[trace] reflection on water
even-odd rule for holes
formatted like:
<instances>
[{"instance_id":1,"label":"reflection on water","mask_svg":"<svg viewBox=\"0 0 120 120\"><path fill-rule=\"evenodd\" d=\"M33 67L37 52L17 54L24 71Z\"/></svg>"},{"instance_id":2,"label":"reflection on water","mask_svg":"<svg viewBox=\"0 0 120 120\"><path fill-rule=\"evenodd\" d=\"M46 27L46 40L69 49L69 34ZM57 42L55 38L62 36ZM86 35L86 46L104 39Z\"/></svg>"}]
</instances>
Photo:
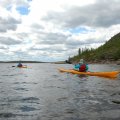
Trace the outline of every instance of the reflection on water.
<instances>
[{"instance_id":1,"label":"reflection on water","mask_svg":"<svg viewBox=\"0 0 120 120\"><path fill-rule=\"evenodd\" d=\"M120 79L120 75L115 81L108 78L104 78L93 76L77 75L73 74L61 73L56 69L62 67L69 69L73 67L72 65L58 64L26 64L31 68L27 68L20 69L11 66L15 66L15 64L9 64L0 64L1 69L0 72L0 120L99 120L119 120L120 118ZM105 71L120 70L120 65L89 65L90 71Z\"/></svg>"}]
</instances>

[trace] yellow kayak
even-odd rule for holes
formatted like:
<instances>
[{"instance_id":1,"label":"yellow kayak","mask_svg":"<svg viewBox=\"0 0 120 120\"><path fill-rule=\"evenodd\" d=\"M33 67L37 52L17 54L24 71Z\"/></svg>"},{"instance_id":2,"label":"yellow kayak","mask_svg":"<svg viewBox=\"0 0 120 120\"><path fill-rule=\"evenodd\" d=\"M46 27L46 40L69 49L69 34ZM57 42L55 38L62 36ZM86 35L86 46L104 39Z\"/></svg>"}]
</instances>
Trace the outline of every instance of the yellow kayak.
<instances>
[{"instance_id":1,"label":"yellow kayak","mask_svg":"<svg viewBox=\"0 0 120 120\"><path fill-rule=\"evenodd\" d=\"M21 67L17 67L20 68L27 68L27 66L23 66Z\"/></svg>"},{"instance_id":2,"label":"yellow kayak","mask_svg":"<svg viewBox=\"0 0 120 120\"><path fill-rule=\"evenodd\" d=\"M58 70L61 72L66 72L74 74L79 74L86 75L95 76L106 77L113 78L117 77L117 76L119 73L119 71L115 71L103 72L80 72L76 70L71 69L67 69L59 68Z\"/></svg>"}]
</instances>

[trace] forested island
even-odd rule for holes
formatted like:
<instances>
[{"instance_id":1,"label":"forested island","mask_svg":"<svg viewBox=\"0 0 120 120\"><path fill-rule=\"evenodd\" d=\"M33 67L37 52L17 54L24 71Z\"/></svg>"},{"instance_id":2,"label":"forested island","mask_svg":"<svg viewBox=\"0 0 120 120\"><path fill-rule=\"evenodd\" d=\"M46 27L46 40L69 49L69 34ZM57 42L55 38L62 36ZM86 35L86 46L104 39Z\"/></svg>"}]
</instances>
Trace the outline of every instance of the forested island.
<instances>
[{"instance_id":1,"label":"forested island","mask_svg":"<svg viewBox=\"0 0 120 120\"><path fill-rule=\"evenodd\" d=\"M70 58L66 61L69 63L71 63L78 62L80 58L86 59L84 60L90 63L115 63L120 64L120 33L119 33L114 36L103 45L99 47L96 49L87 49L87 48L83 50L80 48L79 47L78 54L72 57L68 57Z\"/></svg>"}]
</instances>

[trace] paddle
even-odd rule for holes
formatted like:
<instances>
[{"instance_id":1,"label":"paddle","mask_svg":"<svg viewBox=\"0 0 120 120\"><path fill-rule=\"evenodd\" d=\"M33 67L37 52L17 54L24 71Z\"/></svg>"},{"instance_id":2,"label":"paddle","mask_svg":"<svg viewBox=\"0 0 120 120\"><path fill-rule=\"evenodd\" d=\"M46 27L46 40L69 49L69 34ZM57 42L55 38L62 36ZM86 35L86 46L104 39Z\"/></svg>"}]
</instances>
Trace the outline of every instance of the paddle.
<instances>
[{"instance_id":1,"label":"paddle","mask_svg":"<svg viewBox=\"0 0 120 120\"><path fill-rule=\"evenodd\" d=\"M11 67L15 67L17 66L13 66Z\"/></svg>"}]
</instances>

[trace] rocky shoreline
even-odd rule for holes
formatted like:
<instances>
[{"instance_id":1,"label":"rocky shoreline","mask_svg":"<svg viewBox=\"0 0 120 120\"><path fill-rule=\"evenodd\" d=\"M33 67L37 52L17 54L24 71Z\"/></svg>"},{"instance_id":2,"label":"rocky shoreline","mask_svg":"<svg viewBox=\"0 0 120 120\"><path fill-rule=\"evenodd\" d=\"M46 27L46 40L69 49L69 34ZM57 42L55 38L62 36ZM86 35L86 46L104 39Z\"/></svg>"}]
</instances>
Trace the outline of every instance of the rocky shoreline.
<instances>
[{"instance_id":1,"label":"rocky shoreline","mask_svg":"<svg viewBox=\"0 0 120 120\"><path fill-rule=\"evenodd\" d=\"M91 64L115 64L120 65L120 60L115 60L117 61L113 60L96 60L92 61L85 61L86 63ZM73 61L70 63L75 64L79 62L80 61Z\"/></svg>"},{"instance_id":2,"label":"rocky shoreline","mask_svg":"<svg viewBox=\"0 0 120 120\"><path fill-rule=\"evenodd\" d=\"M102 60L98 61L91 61L87 63L92 64L115 64L120 65L120 60L115 60L117 61L113 60Z\"/></svg>"}]
</instances>

